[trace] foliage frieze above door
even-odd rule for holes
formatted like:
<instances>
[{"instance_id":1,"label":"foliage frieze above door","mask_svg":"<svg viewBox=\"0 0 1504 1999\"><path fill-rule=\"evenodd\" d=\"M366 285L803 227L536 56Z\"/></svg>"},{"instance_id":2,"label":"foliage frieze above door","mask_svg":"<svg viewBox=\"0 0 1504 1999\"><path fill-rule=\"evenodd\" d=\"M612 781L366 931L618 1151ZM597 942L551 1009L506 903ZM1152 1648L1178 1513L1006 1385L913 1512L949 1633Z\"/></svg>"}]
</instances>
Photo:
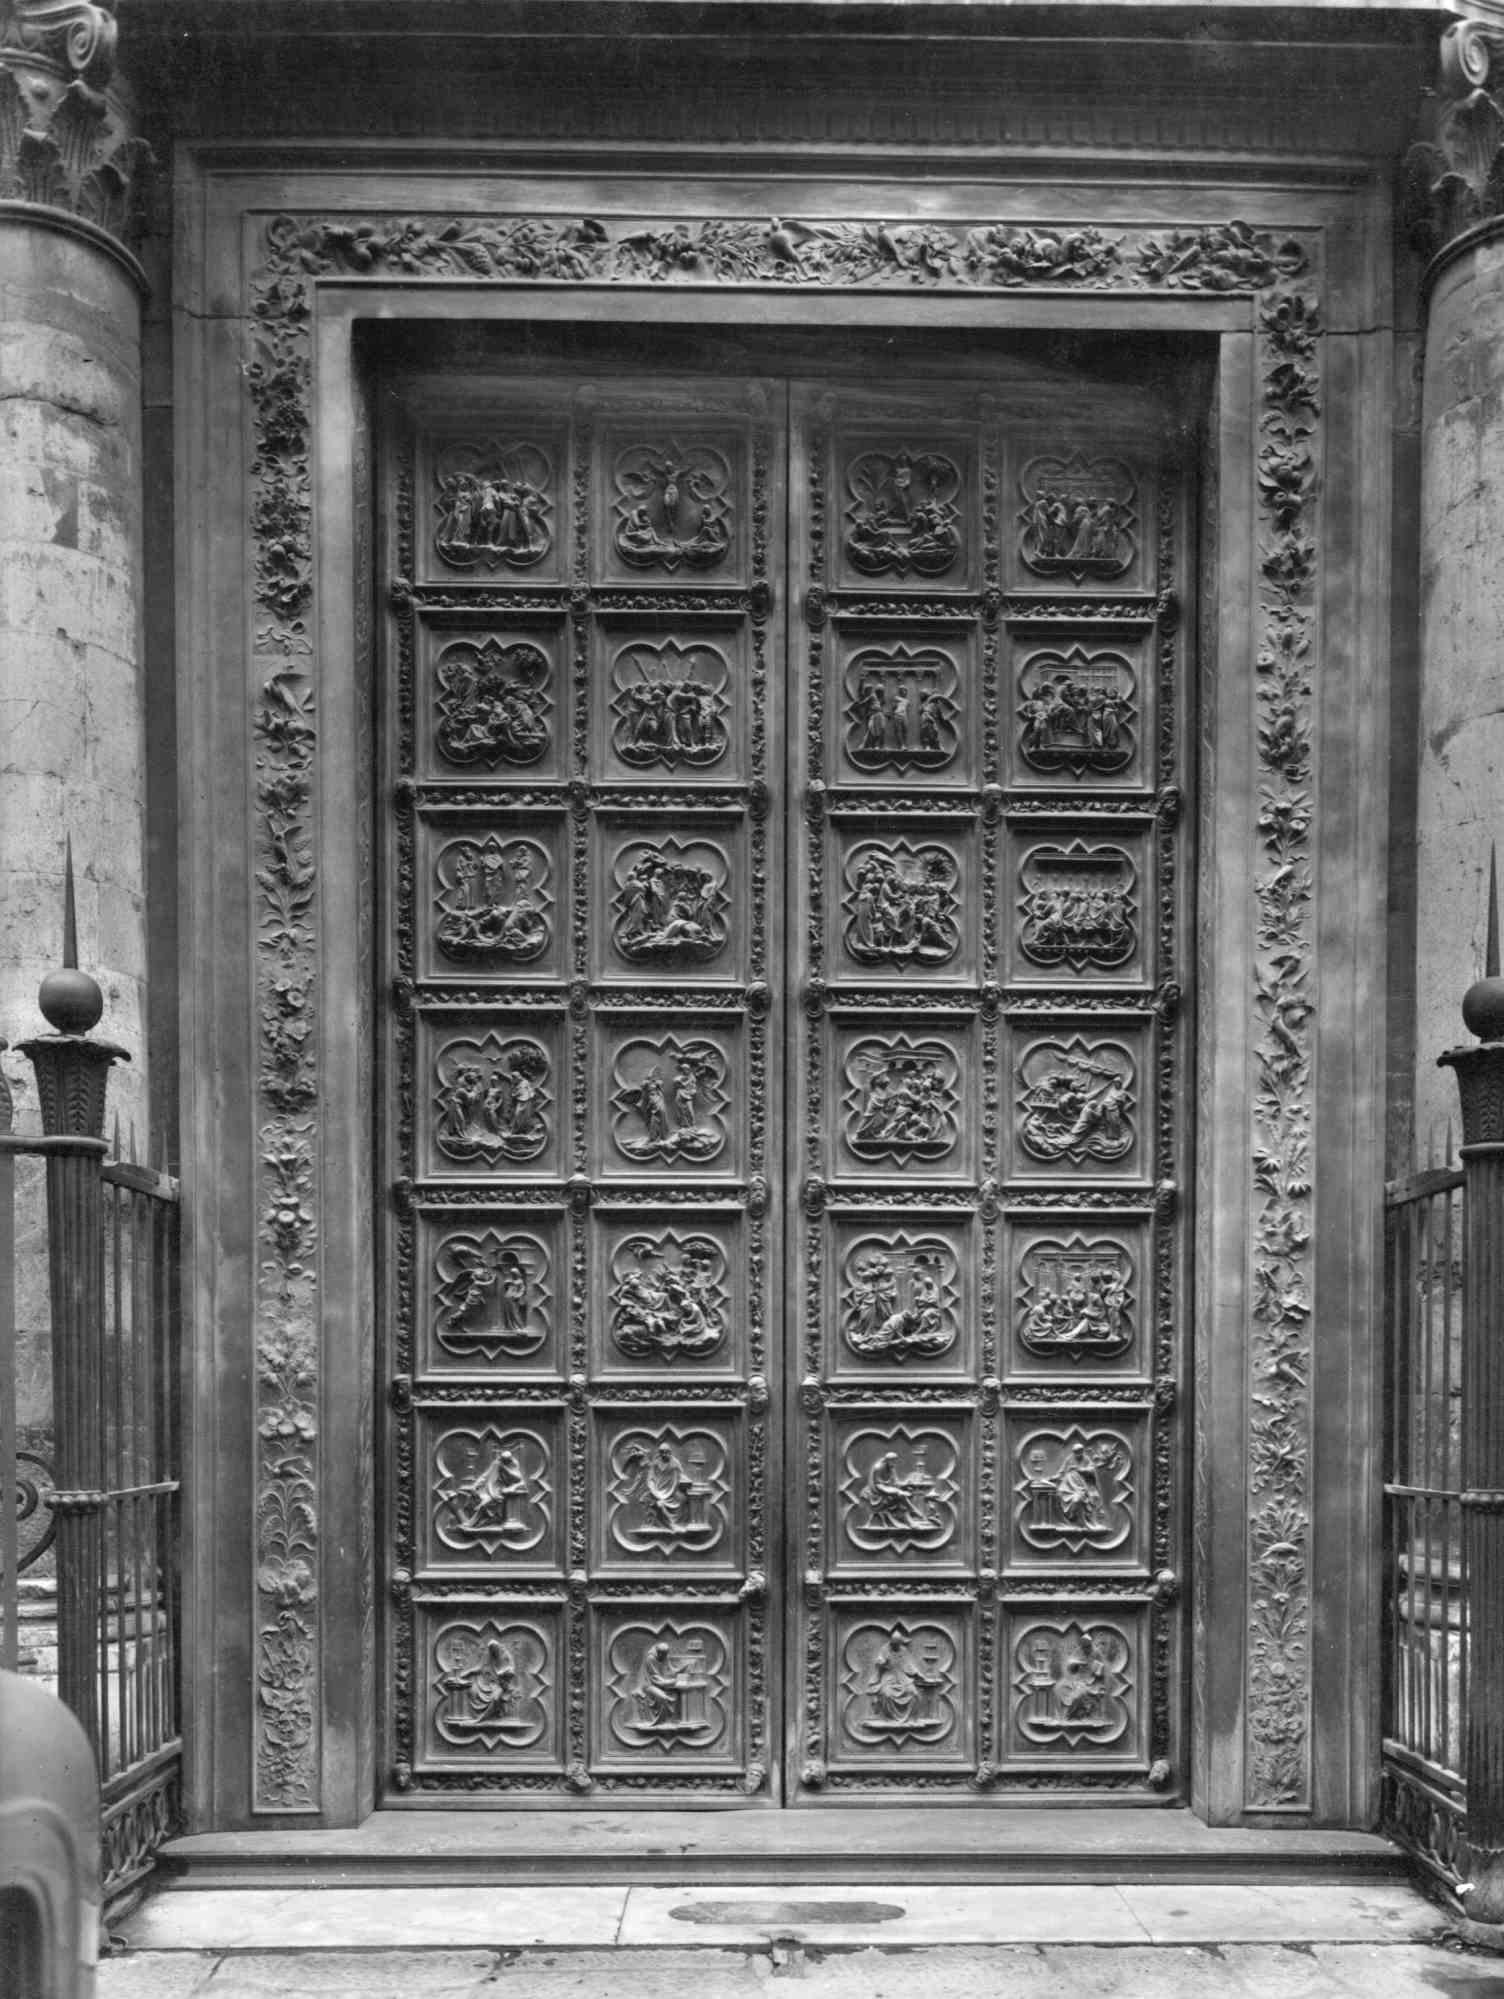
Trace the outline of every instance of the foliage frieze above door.
<instances>
[{"instance_id":1,"label":"foliage frieze above door","mask_svg":"<svg viewBox=\"0 0 1504 1999\"><path fill-rule=\"evenodd\" d=\"M672 284L1069 292L1255 293L1260 400L1255 506L1259 535L1257 650L1260 865L1250 889L1257 1201L1248 1387L1257 1412L1249 1463L1245 1807L1299 1811L1310 1802L1311 773L1318 574L1320 279L1312 233L1283 235L1240 223L1112 231L990 221L897 225L817 219L563 220L548 218L277 217L266 221L249 292L260 1045L257 1281L257 1697L253 1805L280 1814L321 1809L318 920L314 827L320 736L313 631L311 281L331 275L593 286ZM556 559L565 496L546 446L500 434L448 469L431 518L410 521L410 546L481 579L465 601L485 609L487 584L517 575L506 609L534 619L526 636L508 635L513 657L451 660L446 728L459 769L542 769L583 726L566 684L591 668L569 626L580 579L561 572L557 591L526 593ZM951 756L944 659L955 656L939 636L945 601L922 594L952 557L950 474L941 466L870 465L840 503L854 579L865 572L884 594L872 604L933 619L939 663L906 708L885 682L912 660L851 662L841 737L854 770L890 789L851 805L901 817L922 802L892 789ZM575 982L610 971L588 961L577 917L591 861L578 838L553 847L545 830L468 835L457 821L425 858L450 972L512 965L516 972L565 952ZM1059 667L1042 630L1021 683L1028 712L1002 734L1004 767L1071 784L1151 757L1142 692L1158 666L1124 637L1142 599L1093 603L1101 647L1077 640ZM449 1143L479 1157L571 1145L586 1031L573 996L535 1030L491 1037L465 1022L424 1052L435 1091L447 1091ZM669 1619L659 1631L625 1614L601 1630L597 1662L614 1704L601 1721L605 1761L625 1773L693 1738L713 1756L722 1740L737 1641L723 1616ZM970 1711L972 1663L943 1617L870 1626L847 1616L833 1638L850 1740L951 1740L976 1769L987 1759L954 1732ZM997 1669L1016 1691L1013 1747L1082 1742L1108 1728L1146 1663L1117 1630L1086 1619L1014 1618ZM728 532L711 463L680 480L665 439L657 463L621 471L612 526L622 577L673 576L673 591L632 597L660 609L742 616L757 607L757 584L709 588L700 571ZM1036 600L1009 604L1011 630L1049 624L1039 593L1091 577L1106 584L1148 531L1111 467L1071 463L1033 469L1016 498L1016 546ZM1055 1366L1051 1343L1080 1341L1105 1366L1128 1318L1141 1309L1149 1262L1158 1254L1110 1220L1065 1232L1045 1216L1018 1272L1034 1298L1027 1325ZM458 1615L443 1651L470 1740L525 1735L576 1774L547 1660L561 1656L554 1609L513 1630ZM471 1249L495 1283L496 1304L446 1304L452 1339L467 1318L478 1342L559 1338L557 1314L567 1296L582 1307L591 1274L577 1251L519 1220L540 1205L525 1182L486 1220L495 1248ZM1133 1148L1137 1062L1133 1041L1117 1033L1078 1033L1079 1049L1042 1024L1034 1089L1036 1141ZM640 768L682 775L717 742L716 662L637 663L638 686L680 684L630 704L610 724L610 751L625 775ZM947 883L939 909L874 923L858 904L862 864L899 882L920 845L910 830L844 837L852 908L825 916L825 936L886 978L903 958L945 949ZM494 1459L493 1485L517 1487L488 1534L517 1534L551 1440L457 1424L439 1476L463 1481ZM1041 1491L1076 1457L1104 1451L1100 1512L1111 1520L1169 1466L1144 1471L1129 1439L1041 1437L1033 1456ZM612 961L627 975L631 953L734 949L743 912L697 908L646 930L623 907ZM944 1338L944 1269L890 1239L895 1346ZM1099 1089L1113 1101L1072 1138L1053 1100L1081 1064L1110 1071ZM1093 1719L1059 1713L1058 1689L1091 1660ZM1104 932L1100 909L1049 933L1063 960ZM414 1210L427 1231L454 1204L441 1184L423 1188ZM1174 797L1163 798L1147 837L1162 845L1173 830ZM445 803L458 814L485 800L446 786ZM506 1659L513 1690L499 1702L487 1692ZM481 992L454 985L446 1005L463 1009ZM734 995L708 990L695 1001L711 1014ZM1140 877L1134 858L1112 862L1120 884ZM609 802L624 815L645 802L635 790ZM671 864L710 875L705 856ZM577 827L586 800L571 804L563 826ZM1023 994L1009 1012L1049 1008ZM447 601L439 580L427 592L434 609ZM664 1190L665 1206L684 1204L683 1190Z\"/></svg>"}]
</instances>

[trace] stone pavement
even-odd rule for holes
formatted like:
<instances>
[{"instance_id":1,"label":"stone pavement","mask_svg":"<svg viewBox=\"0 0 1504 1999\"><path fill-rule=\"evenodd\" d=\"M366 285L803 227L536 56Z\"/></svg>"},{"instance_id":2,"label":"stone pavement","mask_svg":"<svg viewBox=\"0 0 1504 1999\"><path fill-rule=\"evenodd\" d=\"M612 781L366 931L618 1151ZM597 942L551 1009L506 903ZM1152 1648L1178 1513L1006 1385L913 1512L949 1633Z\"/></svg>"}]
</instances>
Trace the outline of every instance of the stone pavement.
<instances>
[{"instance_id":1,"label":"stone pavement","mask_svg":"<svg viewBox=\"0 0 1504 1999\"><path fill-rule=\"evenodd\" d=\"M99 1999L515 1999L746 1999L779 1984L807 1999L1071 1999L1412 1999L1504 1999L1504 1960L1459 1948L1440 1913L1410 1888L1392 1883L1186 1887L1159 1883L1031 1886L568 1887L173 1891L156 1896L124 1924L120 1950L100 1965Z\"/></svg>"}]
</instances>

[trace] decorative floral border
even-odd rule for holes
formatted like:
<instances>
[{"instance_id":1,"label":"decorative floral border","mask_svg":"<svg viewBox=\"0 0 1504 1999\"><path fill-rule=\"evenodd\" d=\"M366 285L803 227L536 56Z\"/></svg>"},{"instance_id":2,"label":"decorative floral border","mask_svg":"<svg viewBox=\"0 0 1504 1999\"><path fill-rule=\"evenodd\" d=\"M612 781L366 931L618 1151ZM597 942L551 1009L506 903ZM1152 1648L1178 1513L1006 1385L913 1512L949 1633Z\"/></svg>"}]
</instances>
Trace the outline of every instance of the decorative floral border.
<instances>
[{"instance_id":1,"label":"decorative floral border","mask_svg":"<svg viewBox=\"0 0 1504 1999\"><path fill-rule=\"evenodd\" d=\"M316 668L312 654L311 281L319 277L466 279L488 284L795 286L897 290L1259 294L1258 835L1265 859L1254 884L1256 1045L1254 1306L1249 1348L1252 1396L1245 1797L1247 1809L1300 1811L1310 1800L1310 1398L1313 875L1312 677L1316 632L1319 309L1296 282L1314 278L1305 241L1235 221L1183 229L868 222L769 218L322 217L279 215L266 221L250 293L250 524L254 542L257 928L254 984L259 1028L256 1518L257 1676L253 1801L259 1813L320 1810L317 1262L319 1197L316 1145L317 892L312 832L317 739Z\"/></svg>"}]
</instances>

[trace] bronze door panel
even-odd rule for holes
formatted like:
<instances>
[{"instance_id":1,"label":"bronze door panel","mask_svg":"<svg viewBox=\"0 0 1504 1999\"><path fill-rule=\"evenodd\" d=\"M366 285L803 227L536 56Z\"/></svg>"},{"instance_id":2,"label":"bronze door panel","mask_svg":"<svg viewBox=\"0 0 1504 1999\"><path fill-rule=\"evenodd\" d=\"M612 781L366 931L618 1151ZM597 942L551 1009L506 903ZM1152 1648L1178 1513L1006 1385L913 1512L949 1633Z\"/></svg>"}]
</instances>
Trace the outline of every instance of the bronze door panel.
<instances>
[{"instance_id":1,"label":"bronze door panel","mask_svg":"<svg viewBox=\"0 0 1504 1999\"><path fill-rule=\"evenodd\" d=\"M1187 486L1152 398L1084 386L1065 423L1051 393L992 395L981 378L908 388L601 372L588 383L558 375L405 381L386 443L387 670L383 682L386 962L393 990L382 1135L394 1194L383 1259L389 1370L387 1564L388 1800L726 1801L1118 1791L1164 1797L1179 1755L1179 1567L1184 1037L1175 1006L1187 931L1183 650Z\"/></svg>"}]
</instances>

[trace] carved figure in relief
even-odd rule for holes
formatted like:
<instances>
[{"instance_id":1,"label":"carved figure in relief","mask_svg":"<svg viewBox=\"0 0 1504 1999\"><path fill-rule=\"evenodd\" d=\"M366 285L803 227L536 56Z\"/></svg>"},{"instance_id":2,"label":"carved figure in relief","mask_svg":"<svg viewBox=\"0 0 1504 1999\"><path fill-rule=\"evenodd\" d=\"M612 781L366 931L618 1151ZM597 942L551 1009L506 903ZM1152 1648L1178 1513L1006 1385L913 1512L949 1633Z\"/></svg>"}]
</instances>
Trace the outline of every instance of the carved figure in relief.
<instances>
[{"instance_id":1,"label":"carved figure in relief","mask_svg":"<svg viewBox=\"0 0 1504 1999\"><path fill-rule=\"evenodd\" d=\"M849 1348L864 1359L901 1362L911 1359L932 1359L950 1350L958 1336L955 1314L955 1262L949 1246L935 1239L913 1243L901 1235L889 1241L867 1238L852 1246L843 1263L844 1282L841 1303L841 1332Z\"/></svg>"},{"instance_id":2,"label":"carved figure in relief","mask_svg":"<svg viewBox=\"0 0 1504 1999\"><path fill-rule=\"evenodd\" d=\"M960 551L959 510L955 504L962 478L956 463L939 453L869 452L854 458L846 472L851 501L847 511L846 553L853 567L867 575L940 576L952 567Z\"/></svg>"},{"instance_id":3,"label":"carved figure in relief","mask_svg":"<svg viewBox=\"0 0 1504 1999\"><path fill-rule=\"evenodd\" d=\"M846 751L849 761L859 769L941 769L953 760L959 744L955 695L958 681L955 664L946 653L932 648L915 651L901 645L890 649L869 648L857 653L846 668Z\"/></svg>"},{"instance_id":4,"label":"carved figure in relief","mask_svg":"<svg viewBox=\"0 0 1504 1999\"><path fill-rule=\"evenodd\" d=\"M1133 1062L1126 1050L1111 1042L1089 1046L1079 1039L1067 1044L1056 1042L1037 1043L1026 1052L1020 1064L1019 1137L1025 1149L1040 1160L1115 1161L1133 1148Z\"/></svg>"},{"instance_id":5,"label":"carved figure in relief","mask_svg":"<svg viewBox=\"0 0 1504 1999\"><path fill-rule=\"evenodd\" d=\"M959 1068L954 1048L940 1041L917 1042L900 1035L892 1037L866 1037L852 1044L844 1062L845 1081L843 1135L847 1150L864 1160L890 1159L897 1164L942 1159L954 1149L958 1138Z\"/></svg>"},{"instance_id":6,"label":"carved figure in relief","mask_svg":"<svg viewBox=\"0 0 1504 1999\"><path fill-rule=\"evenodd\" d=\"M708 767L722 760L728 749L726 686L730 675L725 657L717 648L703 643L683 646L669 640L658 646L641 642L622 648L613 661L613 748L623 762L636 767Z\"/></svg>"},{"instance_id":7,"label":"carved figure in relief","mask_svg":"<svg viewBox=\"0 0 1504 1999\"><path fill-rule=\"evenodd\" d=\"M845 1697L841 1711L844 1731L853 1744L870 1749L902 1750L912 1745L935 1745L951 1735L955 1726L955 1644L947 1632L933 1625L910 1626L900 1621L888 1626L866 1625L856 1628L843 1647Z\"/></svg>"},{"instance_id":8,"label":"carved figure in relief","mask_svg":"<svg viewBox=\"0 0 1504 1999\"><path fill-rule=\"evenodd\" d=\"M548 1057L539 1043L516 1038L503 1042L489 1034L484 1041L458 1040L446 1044L436 1061L435 1141L440 1150L457 1161L483 1159L493 1164L502 1157L517 1162L535 1157L548 1144Z\"/></svg>"},{"instance_id":9,"label":"carved figure in relief","mask_svg":"<svg viewBox=\"0 0 1504 1999\"><path fill-rule=\"evenodd\" d=\"M681 1240L671 1231L660 1237L636 1236L627 1239L614 1255L611 1333L618 1350L628 1358L666 1363L682 1358L701 1359L717 1351L726 1337L725 1259L718 1245L707 1237L693 1236Z\"/></svg>"},{"instance_id":10,"label":"carved figure in relief","mask_svg":"<svg viewBox=\"0 0 1504 1999\"><path fill-rule=\"evenodd\" d=\"M719 850L704 842L688 849L669 839L656 846L640 845L618 859L613 935L621 954L634 962L701 963L718 956L727 939L726 862Z\"/></svg>"},{"instance_id":11,"label":"carved figure in relief","mask_svg":"<svg viewBox=\"0 0 1504 1999\"><path fill-rule=\"evenodd\" d=\"M620 559L634 567L674 571L680 568L707 569L718 565L730 547L729 504L730 467L722 452L704 444L685 446L673 441L663 446L631 446L617 457L614 476L618 491L614 543Z\"/></svg>"},{"instance_id":12,"label":"carved figure in relief","mask_svg":"<svg viewBox=\"0 0 1504 1999\"><path fill-rule=\"evenodd\" d=\"M1087 1243L1079 1236L1066 1243L1043 1241L1030 1246L1021 1259L1019 1339L1028 1351L1040 1356L1110 1358L1126 1350L1133 1341L1132 1259L1126 1247L1114 1242Z\"/></svg>"},{"instance_id":13,"label":"carved figure in relief","mask_svg":"<svg viewBox=\"0 0 1504 1999\"><path fill-rule=\"evenodd\" d=\"M517 839L506 842L493 835L483 840L453 841L440 852L436 867L440 890L435 938L443 955L461 962L528 962L542 954L550 939L547 853L534 841Z\"/></svg>"},{"instance_id":14,"label":"carved figure in relief","mask_svg":"<svg viewBox=\"0 0 1504 1999\"><path fill-rule=\"evenodd\" d=\"M664 1625L656 1627L630 1626L613 1637L608 1654L614 1698L610 1713L611 1733L625 1748L670 1754L709 1747L725 1732L725 1643L712 1627Z\"/></svg>"},{"instance_id":15,"label":"carved figure in relief","mask_svg":"<svg viewBox=\"0 0 1504 1999\"><path fill-rule=\"evenodd\" d=\"M461 1232L447 1236L435 1254L435 1330L438 1343L455 1356L522 1359L537 1351L548 1337L549 1259L543 1244L530 1236L499 1236L494 1230L478 1234Z\"/></svg>"},{"instance_id":16,"label":"carved figure in relief","mask_svg":"<svg viewBox=\"0 0 1504 1999\"><path fill-rule=\"evenodd\" d=\"M551 1456L543 1441L529 1432L501 1432L491 1427L481 1433L463 1429L446 1432L434 1446L434 1530L447 1547L469 1553L479 1550L494 1558L503 1553L521 1554L539 1545L548 1530Z\"/></svg>"},{"instance_id":17,"label":"carved figure in relief","mask_svg":"<svg viewBox=\"0 0 1504 1999\"><path fill-rule=\"evenodd\" d=\"M1020 951L1033 962L1049 969L1065 963L1077 969L1113 970L1131 961L1138 946L1133 895L1135 872L1127 854L1118 847L1091 847L1079 840L1066 847L1043 845L1028 851L1020 867L1022 925L1019 938Z\"/></svg>"},{"instance_id":18,"label":"carved figure in relief","mask_svg":"<svg viewBox=\"0 0 1504 1999\"><path fill-rule=\"evenodd\" d=\"M954 856L939 846L910 847L905 841L886 846L867 842L855 848L847 863L844 938L849 954L860 963L935 966L948 962L959 948L957 885L959 872Z\"/></svg>"},{"instance_id":19,"label":"carved figure in relief","mask_svg":"<svg viewBox=\"0 0 1504 1999\"><path fill-rule=\"evenodd\" d=\"M1089 460L1078 453L1065 457L1039 457L1027 464L1021 477L1020 549L1025 565L1039 575L1067 575L1078 582L1090 575L1104 580L1122 575L1133 563L1136 482L1130 469L1118 459Z\"/></svg>"},{"instance_id":20,"label":"carved figure in relief","mask_svg":"<svg viewBox=\"0 0 1504 1999\"><path fill-rule=\"evenodd\" d=\"M550 744L549 658L539 645L523 641L505 643L493 637L478 645L466 640L449 645L439 654L436 667L438 693L435 737L439 753L453 765L526 765L540 760Z\"/></svg>"},{"instance_id":21,"label":"carved figure in relief","mask_svg":"<svg viewBox=\"0 0 1504 1999\"><path fill-rule=\"evenodd\" d=\"M843 1505L843 1533L857 1550L889 1556L938 1550L951 1540L955 1526L957 1447L953 1438L941 1429L898 1427L856 1430L843 1446L840 1488Z\"/></svg>"},{"instance_id":22,"label":"carved figure in relief","mask_svg":"<svg viewBox=\"0 0 1504 1999\"><path fill-rule=\"evenodd\" d=\"M613 1540L630 1554L652 1553L693 1557L708 1552L721 1537L725 1523L725 1453L720 1443L708 1431L650 1433L634 1432L619 1440L610 1458L611 1531Z\"/></svg>"},{"instance_id":23,"label":"carved figure in relief","mask_svg":"<svg viewBox=\"0 0 1504 1999\"><path fill-rule=\"evenodd\" d=\"M542 1697L546 1690L547 1647L538 1633L526 1626L505 1626L489 1621L479 1624L462 1623L446 1626L434 1640L435 1731L446 1744L466 1749L521 1750L535 1745L547 1731L547 1716Z\"/></svg>"},{"instance_id":24,"label":"carved figure in relief","mask_svg":"<svg viewBox=\"0 0 1504 1999\"><path fill-rule=\"evenodd\" d=\"M1017 1517L1020 1534L1031 1547L1050 1554L1062 1549L1075 1555L1088 1547L1100 1554L1123 1544L1132 1530L1129 1476L1133 1456L1124 1438L1106 1431L1089 1435L1077 1428L1066 1432L1039 1430L1023 1439L1018 1448Z\"/></svg>"},{"instance_id":25,"label":"carved figure in relief","mask_svg":"<svg viewBox=\"0 0 1504 1999\"><path fill-rule=\"evenodd\" d=\"M715 1044L704 1040L682 1042L672 1035L660 1041L637 1040L627 1043L614 1061L613 1141L625 1156L637 1161L655 1158L704 1164L719 1155L726 1143L725 1056Z\"/></svg>"},{"instance_id":26,"label":"carved figure in relief","mask_svg":"<svg viewBox=\"0 0 1504 1999\"><path fill-rule=\"evenodd\" d=\"M1111 1624L1034 1625L1023 1633L1015 1646L1014 1728L1024 1741L1039 1747L1103 1747L1123 1737L1131 1719L1124 1698L1130 1686L1126 1671L1131 1654L1125 1635Z\"/></svg>"},{"instance_id":27,"label":"carved figure in relief","mask_svg":"<svg viewBox=\"0 0 1504 1999\"><path fill-rule=\"evenodd\" d=\"M1135 744L1137 682L1127 659L1112 653L1086 654L1079 646L1068 653L1046 652L1033 654L1019 674L1019 750L1025 762L1045 774L1116 775L1132 762Z\"/></svg>"},{"instance_id":28,"label":"carved figure in relief","mask_svg":"<svg viewBox=\"0 0 1504 1999\"><path fill-rule=\"evenodd\" d=\"M442 559L452 567L528 568L542 560L552 546L550 486L553 472L547 455L535 445L454 445L441 452L436 464L438 526L434 543Z\"/></svg>"}]
</instances>

